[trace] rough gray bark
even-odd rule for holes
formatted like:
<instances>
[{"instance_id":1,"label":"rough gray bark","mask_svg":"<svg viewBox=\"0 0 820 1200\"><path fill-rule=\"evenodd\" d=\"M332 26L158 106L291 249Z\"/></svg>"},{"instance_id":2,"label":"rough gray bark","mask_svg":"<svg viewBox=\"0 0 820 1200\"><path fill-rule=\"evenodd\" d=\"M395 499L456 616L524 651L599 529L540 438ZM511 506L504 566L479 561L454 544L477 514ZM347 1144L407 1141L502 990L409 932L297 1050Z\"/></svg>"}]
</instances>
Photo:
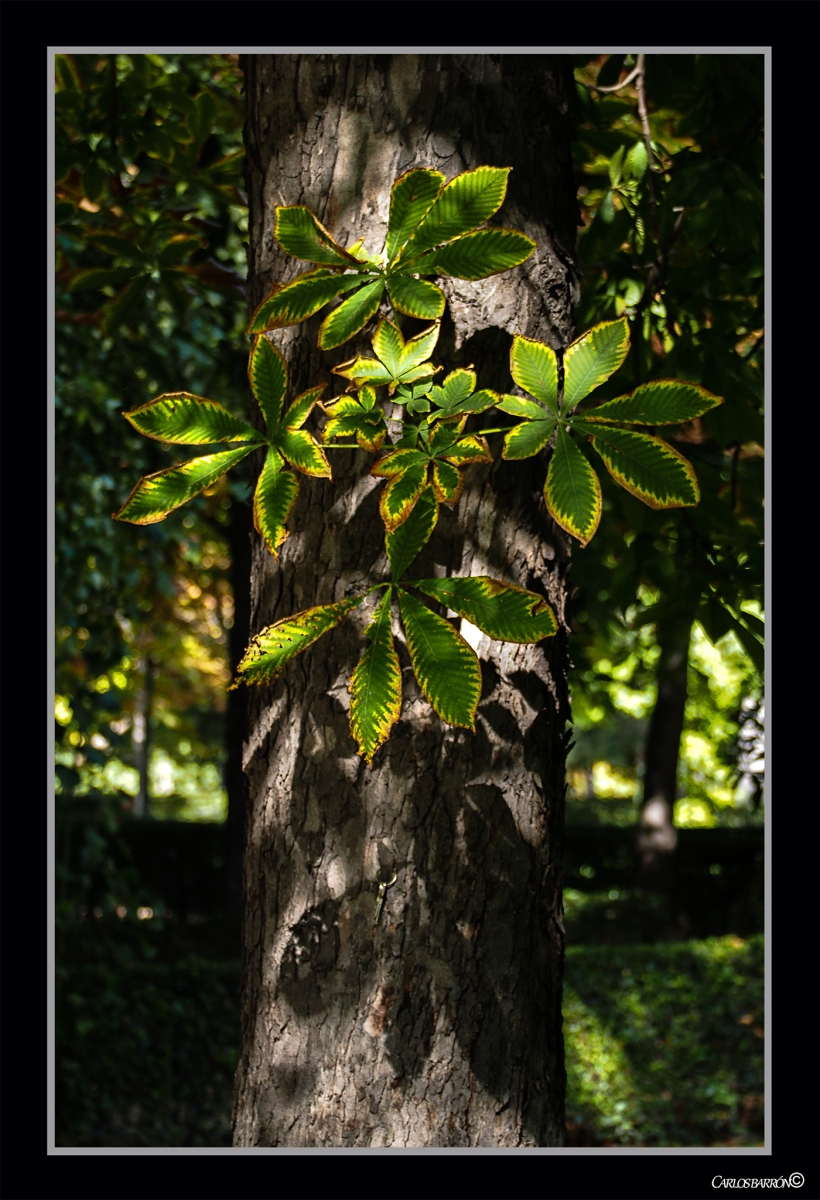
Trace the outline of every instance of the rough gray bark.
<instances>
[{"instance_id":1,"label":"rough gray bark","mask_svg":"<svg viewBox=\"0 0 820 1200\"><path fill-rule=\"evenodd\" d=\"M274 687L251 690L245 764L249 785L245 872L244 984L242 1042L234 1115L235 1146L557 1146L564 1143L564 1071L560 1013L563 952L561 897L567 698L565 632L532 648L475 640L484 678L476 734L443 725L416 688L403 644L403 716L369 771L349 734L347 681L360 654L367 612L359 611L291 664ZM559 57L484 55L258 55L246 59L251 304L305 268L280 252L272 236L275 204L307 204L344 246L363 235L371 253L384 246L391 183L411 166L434 166L449 177L480 164L513 166L508 197L497 221L535 237L539 250L521 269L475 284L453 282L435 362L476 365L480 385L509 390L510 332L564 346L571 340L576 213L570 156L572 77L568 60ZM253 562L251 632L298 610L351 595L387 572L371 454L333 451L334 482L303 479L288 538L276 563L257 539ZM474 467L455 513L446 508L417 568L423 574L489 574L544 592L563 622L567 544L544 512L544 460ZM321 315L271 336L289 363L292 396L323 379L341 389L328 367L370 347L367 335L326 355L315 348ZM378 881L398 873L376 930L373 923ZM406 335L424 325L401 318Z\"/></svg>"}]
</instances>

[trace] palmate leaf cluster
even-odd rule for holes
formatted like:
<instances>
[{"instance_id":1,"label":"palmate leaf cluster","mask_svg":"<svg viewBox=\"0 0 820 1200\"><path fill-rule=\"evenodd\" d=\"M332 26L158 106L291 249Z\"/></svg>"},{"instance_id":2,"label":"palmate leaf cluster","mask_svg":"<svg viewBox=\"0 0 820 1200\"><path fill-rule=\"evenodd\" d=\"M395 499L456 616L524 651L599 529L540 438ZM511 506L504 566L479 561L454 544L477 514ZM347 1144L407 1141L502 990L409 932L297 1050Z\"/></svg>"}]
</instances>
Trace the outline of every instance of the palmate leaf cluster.
<instances>
[{"instance_id":1,"label":"palmate leaf cluster","mask_svg":"<svg viewBox=\"0 0 820 1200\"><path fill-rule=\"evenodd\" d=\"M473 369L457 369L436 382L443 369L432 361L445 297L423 274L477 279L522 263L535 244L511 229L477 230L504 202L508 170L483 166L445 183L440 173L423 169L406 172L393 186L385 251L379 258L365 254L360 242L344 251L306 207L278 207L274 234L285 251L318 267L275 291L258 308L251 323L250 381L267 433L235 418L218 403L185 393L162 396L125 416L145 435L180 444L229 443L237 447L206 455L142 479L115 517L140 524L157 522L257 448L266 451L254 498L254 523L274 556L287 535L286 522L297 494L297 472L331 478L325 447L356 445L379 454L371 474L386 481L379 500L391 576L359 595L305 610L266 627L252 641L239 665L236 684L271 684L292 659L340 623L374 591L383 591L365 632L367 645L350 681L350 725L360 751L369 763L401 714L401 672L394 637L394 615L398 615L413 672L424 695L445 723L473 729L482 680L477 655L453 625L414 594L419 592L495 639L530 644L557 632L556 618L542 596L488 577L406 580L405 575L437 525L439 504L457 505L468 466L494 461L486 433L505 432L503 458L522 459L551 450L544 490L547 509L559 525L586 546L601 517L601 483L572 434L588 439L617 483L654 509L697 504L698 482L689 461L644 427L687 422L721 402L699 386L669 379L579 413L577 408L622 365L630 344L626 319L599 324L574 342L561 357L546 344L517 336L512 341L509 372L522 395L479 389ZM428 328L406 341L396 320L379 319L372 340L373 357L357 356L332 369L348 383L344 394L322 404L324 385L308 390L284 408L288 368L266 331L305 320L330 301L345 296L320 326L319 344L324 350L349 340L377 314L385 289L395 313L435 318ZM388 430L378 391L404 410L400 436L381 454ZM468 421L494 407L518 423L483 432L465 429ZM327 419L317 437L303 427L317 404Z\"/></svg>"}]
</instances>

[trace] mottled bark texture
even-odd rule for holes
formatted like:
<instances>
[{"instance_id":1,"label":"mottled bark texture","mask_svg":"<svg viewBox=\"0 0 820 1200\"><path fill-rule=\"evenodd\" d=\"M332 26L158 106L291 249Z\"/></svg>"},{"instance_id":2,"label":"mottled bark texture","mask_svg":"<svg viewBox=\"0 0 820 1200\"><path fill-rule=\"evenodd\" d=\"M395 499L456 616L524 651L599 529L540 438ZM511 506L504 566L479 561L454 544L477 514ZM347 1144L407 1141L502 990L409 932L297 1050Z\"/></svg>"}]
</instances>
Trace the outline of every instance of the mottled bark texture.
<instances>
[{"instance_id":1,"label":"mottled bark texture","mask_svg":"<svg viewBox=\"0 0 820 1200\"><path fill-rule=\"evenodd\" d=\"M557 1146L564 1143L564 1070L560 1012L563 951L561 884L567 701L566 631L532 648L491 642L466 628L482 661L483 687L475 733L444 725L417 690L403 643L403 716L368 770L348 731L348 680L361 651L369 603L288 667L275 686L251 692L245 766L249 781L242 1047L236 1089L234 1136L236 1146ZM495 223L523 230L539 243L534 257L515 271L476 283L448 283L450 307L434 359L448 368L475 363L480 385L508 390L511 332L565 346L571 340L577 208L570 156L572 79L569 61L561 57L497 55L257 55L246 59L251 304L307 267L281 254L272 235L275 204L307 204L343 246L362 236L371 253L383 249L392 180L412 166L436 167L450 177L481 164L513 166L507 199ZM256 541L253 560L251 632L295 611L352 595L387 572L372 455L354 449L332 451L334 482L304 480L278 562ZM416 575L488 574L543 592L564 622L567 541L548 519L541 494L544 459L473 467L457 510L444 509ZM322 315L272 336L289 363L292 396L323 379L341 390L329 367L369 348L368 335L324 355L315 347ZM377 929L373 924L378 882L396 871ZM399 318L407 336L427 324Z\"/></svg>"}]
</instances>

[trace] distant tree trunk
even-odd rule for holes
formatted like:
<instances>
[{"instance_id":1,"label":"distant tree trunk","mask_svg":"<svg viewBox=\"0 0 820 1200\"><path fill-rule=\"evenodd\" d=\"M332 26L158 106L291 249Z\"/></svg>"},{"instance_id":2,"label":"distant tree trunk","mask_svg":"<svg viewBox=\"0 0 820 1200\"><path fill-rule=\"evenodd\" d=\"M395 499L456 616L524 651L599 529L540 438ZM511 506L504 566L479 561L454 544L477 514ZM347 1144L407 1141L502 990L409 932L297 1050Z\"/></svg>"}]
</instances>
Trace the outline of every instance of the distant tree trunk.
<instances>
[{"instance_id":1,"label":"distant tree trunk","mask_svg":"<svg viewBox=\"0 0 820 1200\"><path fill-rule=\"evenodd\" d=\"M658 639L661 651L657 671L657 698L650 722L646 740L644 788L638 839L639 880L644 887L669 895L674 888L677 835L673 820L677 789L678 766L687 694L687 671L693 614L687 611L670 618L658 628Z\"/></svg>"},{"instance_id":2,"label":"distant tree trunk","mask_svg":"<svg viewBox=\"0 0 820 1200\"><path fill-rule=\"evenodd\" d=\"M132 729L132 750L139 781L138 793L134 801L133 816L142 817L150 815L149 779L149 766L151 742L151 716L154 680L154 664L149 653L138 662L137 668L141 681L135 699Z\"/></svg>"},{"instance_id":3,"label":"distant tree trunk","mask_svg":"<svg viewBox=\"0 0 820 1200\"><path fill-rule=\"evenodd\" d=\"M564 1070L560 1012L563 960L561 895L568 702L565 631L534 647L476 641L484 681L476 734L443 725L416 689L403 645L403 717L368 770L348 731L347 681L363 646L359 629L349 620L289 666L275 687L251 690L245 764L250 792L246 844L242 1042L235 1094L235 1146L558 1146L564 1144ZM307 267L281 254L272 236L275 204L307 204L344 246L363 235L371 253L384 245L391 182L411 166L432 166L451 176L482 164L514 167L500 222L534 236L539 250L521 269L476 284L449 283L450 308L434 359L452 366L475 363L480 385L510 389L508 365L512 331L565 347L572 338L577 210L570 152L574 87L569 58L532 55L255 55L245 59L251 304ZM334 482L300 479L300 494L278 562L255 539L252 577L252 632L294 611L340 598L383 576L386 563L370 454L353 450L333 453ZM563 623L568 551L565 537L548 519L541 494L545 461L501 462L473 469L456 512L445 509L420 562L419 573L489 574L544 591ZM369 335L323 356L315 347L320 316L271 336L288 360L291 396L322 380L338 384L327 368L369 348ZM374 930L377 881L395 870L397 878ZM405 334L422 326L401 318Z\"/></svg>"}]
</instances>

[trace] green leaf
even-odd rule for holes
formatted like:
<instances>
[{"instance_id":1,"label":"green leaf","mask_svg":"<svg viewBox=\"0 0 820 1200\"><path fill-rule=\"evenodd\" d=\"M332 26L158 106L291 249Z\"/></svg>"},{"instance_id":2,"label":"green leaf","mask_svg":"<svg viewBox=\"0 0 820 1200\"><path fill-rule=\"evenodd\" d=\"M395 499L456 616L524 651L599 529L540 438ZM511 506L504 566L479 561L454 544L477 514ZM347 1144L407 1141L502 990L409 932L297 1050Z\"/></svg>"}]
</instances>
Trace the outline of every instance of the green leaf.
<instances>
[{"instance_id":1,"label":"green leaf","mask_svg":"<svg viewBox=\"0 0 820 1200\"><path fill-rule=\"evenodd\" d=\"M446 177L438 171L423 169L413 169L400 176L392 186L386 246L387 260L391 261L406 242L439 195Z\"/></svg>"},{"instance_id":2,"label":"green leaf","mask_svg":"<svg viewBox=\"0 0 820 1200\"><path fill-rule=\"evenodd\" d=\"M378 385L390 382L391 378L390 372L379 360L359 356L331 368L331 372L351 381L356 388L361 388L366 381Z\"/></svg>"},{"instance_id":3,"label":"green leaf","mask_svg":"<svg viewBox=\"0 0 820 1200\"><path fill-rule=\"evenodd\" d=\"M319 348L325 350L335 348L351 338L377 313L384 288L384 278L378 278L376 282L362 287L360 291L349 297L324 319L319 332Z\"/></svg>"},{"instance_id":4,"label":"green leaf","mask_svg":"<svg viewBox=\"0 0 820 1200\"><path fill-rule=\"evenodd\" d=\"M162 267L174 266L183 262L186 257L202 247L202 241L198 238L179 235L171 239L157 254L157 263Z\"/></svg>"},{"instance_id":5,"label":"green leaf","mask_svg":"<svg viewBox=\"0 0 820 1200\"><path fill-rule=\"evenodd\" d=\"M440 385L431 388L429 395L432 402L445 411L454 411L458 405L472 395L476 384L476 376L473 371L465 369L458 369L449 374Z\"/></svg>"},{"instance_id":6,"label":"green leaf","mask_svg":"<svg viewBox=\"0 0 820 1200\"><path fill-rule=\"evenodd\" d=\"M481 673L477 656L449 622L435 614L408 593L399 590L400 609L413 671L424 694L440 717L447 723L474 730L475 714L481 690Z\"/></svg>"},{"instance_id":7,"label":"green leaf","mask_svg":"<svg viewBox=\"0 0 820 1200\"><path fill-rule=\"evenodd\" d=\"M557 399L558 387L557 358L554 350L546 344L519 336L513 338L510 356L510 372L515 383L525 391L536 397L553 415L557 415Z\"/></svg>"},{"instance_id":8,"label":"green leaf","mask_svg":"<svg viewBox=\"0 0 820 1200\"><path fill-rule=\"evenodd\" d=\"M598 477L571 437L563 428L559 427L554 451L551 457L544 489L544 496L549 513L559 525L586 546L596 532L602 512L602 494Z\"/></svg>"},{"instance_id":9,"label":"green leaf","mask_svg":"<svg viewBox=\"0 0 820 1200\"><path fill-rule=\"evenodd\" d=\"M294 258L330 266L343 266L358 265L356 258L341 248L308 208L301 206L277 206L274 230L274 235L281 248Z\"/></svg>"},{"instance_id":10,"label":"green leaf","mask_svg":"<svg viewBox=\"0 0 820 1200\"><path fill-rule=\"evenodd\" d=\"M452 445L438 452L439 456L451 463L460 465L492 462L492 456L485 438L479 435L469 434L460 439Z\"/></svg>"},{"instance_id":11,"label":"green leaf","mask_svg":"<svg viewBox=\"0 0 820 1200\"><path fill-rule=\"evenodd\" d=\"M286 412L284 419L284 427L289 430L298 430L302 426L322 394L326 385L322 384L303 393L295 399Z\"/></svg>"},{"instance_id":12,"label":"green leaf","mask_svg":"<svg viewBox=\"0 0 820 1200\"><path fill-rule=\"evenodd\" d=\"M105 184L105 175L101 164L95 159L91 159L83 171L82 180L83 190L86 197L90 202L95 204L101 200Z\"/></svg>"},{"instance_id":13,"label":"green leaf","mask_svg":"<svg viewBox=\"0 0 820 1200\"><path fill-rule=\"evenodd\" d=\"M371 767L374 753L388 738L392 727L401 715L401 670L392 635L392 590L389 586L365 632L369 643L354 671L349 684L351 698L350 713L350 729L359 746L359 751Z\"/></svg>"},{"instance_id":14,"label":"green leaf","mask_svg":"<svg viewBox=\"0 0 820 1200\"><path fill-rule=\"evenodd\" d=\"M723 403L723 399L694 384L677 380L656 380L638 387L631 394L608 401L584 413L584 420L606 419L646 425L677 424L690 421Z\"/></svg>"},{"instance_id":15,"label":"green leaf","mask_svg":"<svg viewBox=\"0 0 820 1200\"><path fill-rule=\"evenodd\" d=\"M563 356L564 377L563 409L569 411L614 373L624 363L629 347L629 329L627 321L625 317L616 321L600 323L590 329L568 347Z\"/></svg>"},{"instance_id":16,"label":"green leaf","mask_svg":"<svg viewBox=\"0 0 820 1200\"><path fill-rule=\"evenodd\" d=\"M288 535L285 524L298 495L298 478L291 472L281 470L282 459L273 448L269 448L256 488L253 505L253 519L256 530L262 536L269 551L276 557L278 548Z\"/></svg>"},{"instance_id":17,"label":"green leaf","mask_svg":"<svg viewBox=\"0 0 820 1200\"><path fill-rule=\"evenodd\" d=\"M403 379L408 378L408 374L412 368L416 368L427 362L437 342L440 332L440 324L437 322L406 342L401 361L401 373Z\"/></svg>"},{"instance_id":18,"label":"green leaf","mask_svg":"<svg viewBox=\"0 0 820 1200\"><path fill-rule=\"evenodd\" d=\"M380 496L379 507L382 519L388 532L392 532L406 520L425 487L427 482L427 463L423 462L417 465L412 465L392 476ZM397 453L414 453L401 451Z\"/></svg>"},{"instance_id":19,"label":"green leaf","mask_svg":"<svg viewBox=\"0 0 820 1200\"><path fill-rule=\"evenodd\" d=\"M391 570L391 578L397 582L415 559L432 534L438 519L438 504L433 487L428 485L421 493L412 511L405 521L395 530L386 534L386 549Z\"/></svg>"},{"instance_id":20,"label":"green leaf","mask_svg":"<svg viewBox=\"0 0 820 1200\"><path fill-rule=\"evenodd\" d=\"M601 425L587 427L593 444L613 478L627 490L653 509L695 506L700 498L698 483L692 464L663 440L648 435Z\"/></svg>"},{"instance_id":21,"label":"green leaf","mask_svg":"<svg viewBox=\"0 0 820 1200\"><path fill-rule=\"evenodd\" d=\"M96 268L80 271L74 276L69 285L68 291L73 294L96 290L109 286L118 287L134 278L134 267L123 267L121 268Z\"/></svg>"},{"instance_id":22,"label":"green leaf","mask_svg":"<svg viewBox=\"0 0 820 1200\"><path fill-rule=\"evenodd\" d=\"M204 444L218 442L262 441L263 436L247 423L235 417L218 402L183 392L163 395L135 409L123 414L133 427L146 436L169 443L184 444Z\"/></svg>"},{"instance_id":23,"label":"green leaf","mask_svg":"<svg viewBox=\"0 0 820 1200\"><path fill-rule=\"evenodd\" d=\"M524 262L535 250L536 243L519 232L505 229L491 229L466 235L451 242L435 253L434 263L436 272L453 277L468 280L478 280L512 268Z\"/></svg>"},{"instance_id":24,"label":"green leaf","mask_svg":"<svg viewBox=\"0 0 820 1200\"><path fill-rule=\"evenodd\" d=\"M464 485L464 479L456 467L446 461L434 461L433 466L433 485L437 499L452 506L456 504L460 498Z\"/></svg>"},{"instance_id":25,"label":"green leaf","mask_svg":"<svg viewBox=\"0 0 820 1200\"><path fill-rule=\"evenodd\" d=\"M276 436L276 447L295 468L306 475L331 479L332 477L330 464L324 452L311 435L303 430L282 429Z\"/></svg>"},{"instance_id":26,"label":"green leaf","mask_svg":"<svg viewBox=\"0 0 820 1200\"><path fill-rule=\"evenodd\" d=\"M287 367L283 355L263 334L256 338L249 356L248 376L252 392L260 406L269 432L273 433L278 426L282 413L284 398L287 386Z\"/></svg>"},{"instance_id":27,"label":"green leaf","mask_svg":"<svg viewBox=\"0 0 820 1200\"><path fill-rule=\"evenodd\" d=\"M475 413L481 413L496 405L499 398L498 394L488 389L482 389L447 409L445 415L449 413L460 413L464 414Z\"/></svg>"},{"instance_id":28,"label":"green leaf","mask_svg":"<svg viewBox=\"0 0 820 1200\"><path fill-rule=\"evenodd\" d=\"M502 454L502 458L509 460L523 459L534 456L546 447L555 428L556 424L555 420L532 420L524 422L506 434Z\"/></svg>"},{"instance_id":29,"label":"green leaf","mask_svg":"<svg viewBox=\"0 0 820 1200\"><path fill-rule=\"evenodd\" d=\"M153 524L162 520L171 512L214 483L233 466L252 452L254 446L244 446L239 449L217 453L192 459L180 466L167 469L145 477L139 481L120 510L112 515L114 519L141 525Z\"/></svg>"},{"instance_id":30,"label":"green leaf","mask_svg":"<svg viewBox=\"0 0 820 1200\"><path fill-rule=\"evenodd\" d=\"M392 322L383 318L378 324L372 342L372 346L375 353L390 373L391 378L396 378L399 374L402 355L405 347L405 341L398 327Z\"/></svg>"},{"instance_id":31,"label":"green leaf","mask_svg":"<svg viewBox=\"0 0 820 1200\"><path fill-rule=\"evenodd\" d=\"M435 427L429 441L429 450L431 455L441 455L456 443L466 420L466 415L455 415L457 416L443 418Z\"/></svg>"},{"instance_id":32,"label":"green leaf","mask_svg":"<svg viewBox=\"0 0 820 1200\"><path fill-rule=\"evenodd\" d=\"M119 236L107 234L96 234L87 239L88 243L111 255L125 260L134 264L142 264L146 262L146 255L129 241Z\"/></svg>"},{"instance_id":33,"label":"green leaf","mask_svg":"<svg viewBox=\"0 0 820 1200\"><path fill-rule=\"evenodd\" d=\"M324 634L339 624L347 612L361 603L365 596L357 596L332 604L313 607L274 623L253 638L238 666L236 687L239 683L254 684L266 684L274 681L289 661L316 641Z\"/></svg>"},{"instance_id":34,"label":"green leaf","mask_svg":"<svg viewBox=\"0 0 820 1200\"><path fill-rule=\"evenodd\" d=\"M552 609L541 596L516 586L502 583L492 578L479 576L467 578L445 578L414 581L414 586L465 618L493 639L518 643L533 643L556 633L557 625Z\"/></svg>"},{"instance_id":35,"label":"green leaf","mask_svg":"<svg viewBox=\"0 0 820 1200\"><path fill-rule=\"evenodd\" d=\"M508 414L524 418L528 420L544 420L547 415L545 409L533 400L508 394L504 394L495 401L497 407Z\"/></svg>"},{"instance_id":36,"label":"green leaf","mask_svg":"<svg viewBox=\"0 0 820 1200\"><path fill-rule=\"evenodd\" d=\"M402 252L400 261L409 266L411 260L427 250L473 230L496 212L504 200L510 168L483 166L457 176L447 185L433 204Z\"/></svg>"},{"instance_id":37,"label":"green leaf","mask_svg":"<svg viewBox=\"0 0 820 1200\"><path fill-rule=\"evenodd\" d=\"M430 282L415 278L411 275L399 273L387 276L387 288L390 301L394 309L403 314L420 319L439 319L443 313L445 305L445 296L438 286Z\"/></svg>"},{"instance_id":38,"label":"green leaf","mask_svg":"<svg viewBox=\"0 0 820 1200\"><path fill-rule=\"evenodd\" d=\"M300 323L316 313L319 309L339 295L352 289L361 287L371 276L363 274L342 274L322 268L298 276L289 284L276 287L272 294L265 298L255 310L247 331L251 334Z\"/></svg>"},{"instance_id":39,"label":"green leaf","mask_svg":"<svg viewBox=\"0 0 820 1200\"><path fill-rule=\"evenodd\" d=\"M103 309L102 330L107 335L111 335L125 323L137 309L149 285L149 279L143 275L134 279L110 302Z\"/></svg>"}]
</instances>

